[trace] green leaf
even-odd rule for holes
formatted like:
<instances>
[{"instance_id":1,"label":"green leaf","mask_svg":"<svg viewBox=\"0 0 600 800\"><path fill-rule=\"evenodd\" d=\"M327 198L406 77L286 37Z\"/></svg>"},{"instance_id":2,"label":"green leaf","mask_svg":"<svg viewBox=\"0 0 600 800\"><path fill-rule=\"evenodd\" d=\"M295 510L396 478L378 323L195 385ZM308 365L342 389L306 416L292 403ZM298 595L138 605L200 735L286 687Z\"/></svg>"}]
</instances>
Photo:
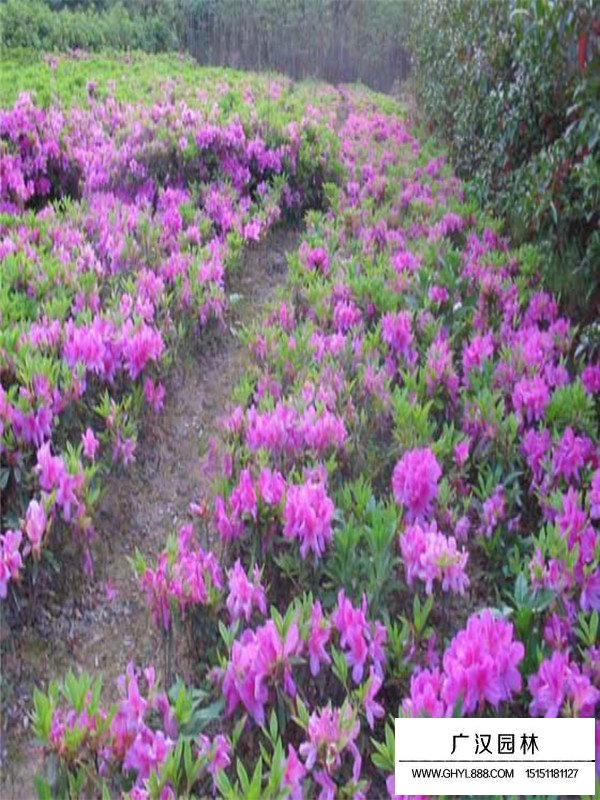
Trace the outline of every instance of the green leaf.
<instances>
[{"instance_id":1,"label":"green leaf","mask_svg":"<svg viewBox=\"0 0 600 800\"><path fill-rule=\"evenodd\" d=\"M240 784L242 790L244 794L244 797L247 797L249 792L250 782L247 772L241 760L237 757L236 764L236 770Z\"/></svg>"},{"instance_id":2,"label":"green leaf","mask_svg":"<svg viewBox=\"0 0 600 800\"><path fill-rule=\"evenodd\" d=\"M273 709L270 716L269 731L270 736L272 743L277 739L278 729L277 718L276 714Z\"/></svg>"},{"instance_id":3,"label":"green leaf","mask_svg":"<svg viewBox=\"0 0 600 800\"><path fill-rule=\"evenodd\" d=\"M186 727L186 734L195 736L203 730L210 723L221 716L225 705L225 698L222 696L208 706L199 709L195 711Z\"/></svg>"},{"instance_id":4,"label":"green leaf","mask_svg":"<svg viewBox=\"0 0 600 800\"><path fill-rule=\"evenodd\" d=\"M52 800L52 790L50 786L46 780L37 774L34 779L34 786L37 794L38 800Z\"/></svg>"}]
</instances>

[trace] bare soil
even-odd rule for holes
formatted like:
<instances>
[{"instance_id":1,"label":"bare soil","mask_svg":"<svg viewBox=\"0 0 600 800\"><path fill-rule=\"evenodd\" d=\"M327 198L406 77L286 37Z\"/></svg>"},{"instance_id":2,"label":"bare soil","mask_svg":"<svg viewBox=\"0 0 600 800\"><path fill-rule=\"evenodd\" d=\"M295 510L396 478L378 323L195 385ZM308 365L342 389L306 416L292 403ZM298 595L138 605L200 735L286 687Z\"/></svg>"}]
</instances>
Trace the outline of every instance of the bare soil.
<instances>
[{"instance_id":1,"label":"bare soil","mask_svg":"<svg viewBox=\"0 0 600 800\"><path fill-rule=\"evenodd\" d=\"M128 470L110 474L94 523L97 531L94 578L82 583L77 565L73 564L73 581L65 580L42 601L31 625L16 631L3 631L1 689L5 714L0 733L0 794L3 800L28 800L36 797L32 777L44 767L40 748L32 744L29 717L34 687L44 688L51 680L61 678L70 669L102 677L106 703L116 700L116 680L131 659L138 664L161 663L161 639L150 623L145 602L128 560L139 549L149 561L163 549L167 536L188 518L188 504L210 494L209 479L201 469L201 458L221 416L225 413L233 390L244 371L247 355L237 335L240 328L258 319L285 279L287 253L296 247L299 233L292 228L278 228L259 244L247 249L242 270L231 278L228 290L240 298L228 311L226 326L201 334L181 347L165 382L167 390L163 412L157 417L150 415L142 422L135 462Z\"/></svg>"}]
</instances>

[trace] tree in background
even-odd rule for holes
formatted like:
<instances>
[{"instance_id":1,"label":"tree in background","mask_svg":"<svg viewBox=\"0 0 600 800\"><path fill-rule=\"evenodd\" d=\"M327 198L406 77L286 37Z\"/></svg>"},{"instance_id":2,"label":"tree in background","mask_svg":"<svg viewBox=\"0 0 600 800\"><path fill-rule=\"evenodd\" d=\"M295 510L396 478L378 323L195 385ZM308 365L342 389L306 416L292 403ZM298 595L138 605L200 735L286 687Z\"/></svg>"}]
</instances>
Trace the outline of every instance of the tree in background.
<instances>
[{"instance_id":1,"label":"tree in background","mask_svg":"<svg viewBox=\"0 0 600 800\"><path fill-rule=\"evenodd\" d=\"M202 63L228 64L258 69L267 68L289 73L294 77L318 76L334 82L362 81L377 88L389 89L396 79L408 75L409 59L403 43L405 39L407 4L402 0L289 0L283 3L278 0L177 0L176 13L178 34L185 47Z\"/></svg>"},{"instance_id":2,"label":"tree in background","mask_svg":"<svg viewBox=\"0 0 600 800\"><path fill-rule=\"evenodd\" d=\"M379 89L388 90L398 78L408 75L409 61L404 45L407 3L403 0L239 0L45 0L0 0L3 45L50 50L78 47L95 50L105 47L144 49L153 52L172 49L188 50L200 63L237 66L248 69L271 69L287 73L296 78L314 76L337 83L360 81Z\"/></svg>"}]
</instances>

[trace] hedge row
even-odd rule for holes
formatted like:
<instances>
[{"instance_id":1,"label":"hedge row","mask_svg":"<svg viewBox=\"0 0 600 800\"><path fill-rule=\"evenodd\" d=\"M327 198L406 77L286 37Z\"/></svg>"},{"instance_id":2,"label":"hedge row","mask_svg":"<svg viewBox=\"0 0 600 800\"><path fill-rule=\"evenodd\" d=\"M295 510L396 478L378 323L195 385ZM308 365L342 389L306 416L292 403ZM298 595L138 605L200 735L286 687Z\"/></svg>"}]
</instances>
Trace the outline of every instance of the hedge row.
<instances>
[{"instance_id":1,"label":"hedge row","mask_svg":"<svg viewBox=\"0 0 600 800\"><path fill-rule=\"evenodd\" d=\"M162 52L177 48L178 40L168 15L160 13L146 17L118 3L103 11L61 9L55 12L41 0L9 0L0 6L0 48L22 48L51 51L64 51L77 48L94 51L106 48L123 49L140 49L149 52Z\"/></svg>"},{"instance_id":2,"label":"hedge row","mask_svg":"<svg viewBox=\"0 0 600 800\"><path fill-rule=\"evenodd\" d=\"M541 243L545 252L545 277L550 288L561 293L569 311L591 317L597 304L600 267L600 17L594 0L420 0L413 5L411 41L414 64L414 82L418 102L433 127L447 140L458 174L472 179L482 202L489 203L510 222L513 238Z\"/></svg>"}]
</instances>

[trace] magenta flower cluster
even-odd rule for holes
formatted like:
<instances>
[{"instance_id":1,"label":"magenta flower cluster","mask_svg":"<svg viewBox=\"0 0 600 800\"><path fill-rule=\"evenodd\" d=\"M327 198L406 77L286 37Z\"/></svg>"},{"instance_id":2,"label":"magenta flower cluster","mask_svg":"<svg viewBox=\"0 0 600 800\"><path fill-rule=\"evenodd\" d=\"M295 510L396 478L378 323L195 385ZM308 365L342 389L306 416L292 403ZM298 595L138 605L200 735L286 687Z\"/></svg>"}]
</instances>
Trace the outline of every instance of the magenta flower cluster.
<instances>
[{"instance_id":1,"label":"magenta flower cluster","mask_svg":"<svg viewBox=\"0 0 600 800\"><path fill-rule=\"evenodd\" d=\"M439 480L442 474L441 468L436 458L429 448L419 448L405 453L395 467L392 478L392 485L395 501L405 509L409 519L418 519L424 517L431 511L433 502L437 496Z\"/></svg>"},{"instance_id":2,"label":"magenta flower cluster","mask_svg":"<svg viewBox=\"0 0 600 800\"><path fill-rule=\"evenodd\" d=\"M177 546L174 555L167 549L160 554L155 568L145 566L140 578L140 585L145 594L147 603L154 623L166 630L170 629L172 618L172 607L177 607L180 614L185 614L186 609L212 603L214 592L222 590L224 584L220 564L212 552L206 552L198 545L192 525L188 524L181 527L177 540ZM232 601L234 609L241 605L245 608L243 597Z\"/></svg>"},{"instance_id":3,"label":"magenta flower cluster","mask_svg":"<svg viewBox=\"0 0 600 800\"><path fill-rule=\"evenodd\" d=\"M305 559L311 550L317 558L323 554L332 536L331 525L335 506L328 496L322 483L314 483L310 481L302 485L288 487L284 512L284 518L283 537L290 539L298 539L300 543L300 556Z\"/></svg>"},{"instance_id":4,"label":"magenta flower cluster","mask_svg":"<svg viewBox=\"0 0 600 800\"><path fill-rule=\"evenodd\" d=\"M459 551L455 537L447 537L437 529L434 521L430 526L421 526L418 522L406 528L400 538L400 547L406 571L407 584L411 586L416 578L424 582L427 594L432 594L434 582L439 582L443 591L449 591L463 595L469 584L469 579L465 571L468 559L468 551L463 547Z\"/></svg>"}]
</instances>

